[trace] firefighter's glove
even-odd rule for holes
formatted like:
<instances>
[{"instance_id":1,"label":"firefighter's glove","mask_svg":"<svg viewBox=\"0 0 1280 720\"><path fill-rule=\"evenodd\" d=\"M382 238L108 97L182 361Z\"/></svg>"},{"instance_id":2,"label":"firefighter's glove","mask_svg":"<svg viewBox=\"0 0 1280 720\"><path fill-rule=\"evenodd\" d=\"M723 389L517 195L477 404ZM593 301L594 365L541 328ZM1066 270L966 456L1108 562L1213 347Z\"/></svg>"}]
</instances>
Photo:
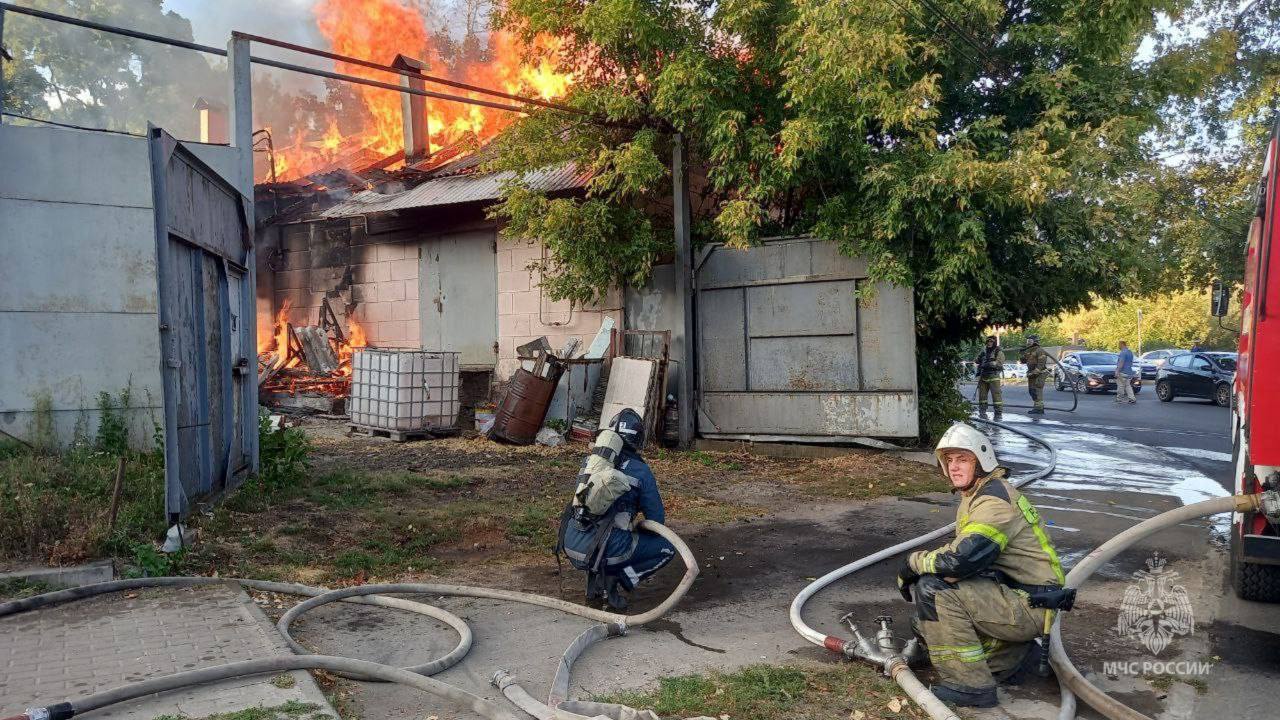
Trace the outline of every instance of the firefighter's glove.
<instances>
[{"instance_id":1,"label":"firefighter's glove","mask_svg":"<svg viewBox=\"0 0 1280 720\"><path fill-rule=\"evenodd\" d=\"M900 593L906 602L912 602L912 586L919 580L920 575L912 569L908 563L904 562L903 566L899 571L897 575L897 585Z\"/></svg>"}]
</instances>

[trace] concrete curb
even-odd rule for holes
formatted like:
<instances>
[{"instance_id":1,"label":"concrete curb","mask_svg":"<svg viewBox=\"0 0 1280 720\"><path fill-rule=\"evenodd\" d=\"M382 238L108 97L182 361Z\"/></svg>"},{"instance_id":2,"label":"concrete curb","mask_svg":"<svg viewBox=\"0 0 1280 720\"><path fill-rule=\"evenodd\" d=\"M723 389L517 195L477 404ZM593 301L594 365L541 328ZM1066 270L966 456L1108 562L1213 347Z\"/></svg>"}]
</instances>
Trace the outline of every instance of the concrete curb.
<instances>
[{"instance_id":1,"label":"concrete curb","mask_svg":"<svg viewBox=\"0 0 1280 720\"><path fill-rule=\"evenodd\" d=\"M78 566L58 567L36 567L17 570L0 574L0 581L20 579L35 583L42 583L54 588L66 588L110 581L116 578L112 561L108 559Z\"/></svg>"}]
</instances>

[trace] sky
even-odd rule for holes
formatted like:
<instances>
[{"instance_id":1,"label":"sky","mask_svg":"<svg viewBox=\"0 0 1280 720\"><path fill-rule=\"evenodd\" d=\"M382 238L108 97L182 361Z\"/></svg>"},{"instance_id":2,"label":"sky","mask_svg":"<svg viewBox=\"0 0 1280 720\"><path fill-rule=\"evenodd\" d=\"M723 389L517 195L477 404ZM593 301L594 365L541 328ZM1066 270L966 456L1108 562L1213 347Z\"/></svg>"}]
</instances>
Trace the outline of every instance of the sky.
<instances>
[{"instance_id":1,"label":"sky","mask_svg":"<svg viewBox=\"0 0 1280 720\"><path fill-rule=\"evenodd\" d=\"M222 47L226 44L233 29L302 44L322 46L325 42L316 30L311 8L316 0L165 0L164 8L178 13L191 21L196 42Z\"/></svg>"}]
</instances>

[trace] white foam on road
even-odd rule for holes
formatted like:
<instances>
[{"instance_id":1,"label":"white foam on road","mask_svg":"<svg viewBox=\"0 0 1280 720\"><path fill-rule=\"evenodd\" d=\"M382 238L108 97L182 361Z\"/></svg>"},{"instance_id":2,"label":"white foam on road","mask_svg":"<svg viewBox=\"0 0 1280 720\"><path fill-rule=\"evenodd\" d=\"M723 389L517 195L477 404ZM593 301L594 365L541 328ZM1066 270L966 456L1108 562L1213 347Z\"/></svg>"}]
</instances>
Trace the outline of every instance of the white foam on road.
<instances>
[{"instance_id":1,"label":"white foam on road","mask_svg":"<svg viewBox=\"0 0 1280 720\"><path fill-rule=\"evenodd\" d=\"M1210 450L1197 448L1173 447L1163 446L1159 449L1184 457L1229 463L1233 462L1231 453Z\"/></svg>"},{"instance_id":2,"label":"white foam on road","mask_svg":"<svg viewBox=\"0 0 1280 720\"><path fill-rule=\"evenodd\" d=\"M1032 421L1024 416L1012 415L1005 421L1015 423L1053 445L1058 450L1058 463L1055 472L1031 486L1028 492L1069 491L1128 492L1176 498L1184 505L1231 494L1215 481L1169 450L1084 430L1056 421ZM1048 459L1044 450L1022 437L995 429L990 429L1001 462L1016 469L1044 465ZM1113 502L1092 502L1087 497L1073 496L1070 504L1054 508L1060 511L1089 512L1139 521L1159 512L1154 509L1116 506ZM1222 514L1211 519L1215 529L1225 530L1230 520L1230 515Z\"/></svg>"}]
</instances>

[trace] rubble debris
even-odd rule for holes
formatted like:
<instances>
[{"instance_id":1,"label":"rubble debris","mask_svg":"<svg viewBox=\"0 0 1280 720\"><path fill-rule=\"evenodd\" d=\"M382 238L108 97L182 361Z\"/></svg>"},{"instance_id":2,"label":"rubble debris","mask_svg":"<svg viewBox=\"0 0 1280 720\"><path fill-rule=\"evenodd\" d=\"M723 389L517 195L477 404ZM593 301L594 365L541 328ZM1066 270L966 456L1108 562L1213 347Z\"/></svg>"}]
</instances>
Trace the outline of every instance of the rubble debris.
<instances>
[{"instance_id":1,"label":"rubble debris","mask_svg":"<svg viewBox=\"0 0 1280 720\"><path fill-rule=\"evenodd\" d=\"M561 433L553 428L548 427L544 427L536 434L535 439L538 444L550 447L558 447L564 444L565 440Z\"/></svg>"},{"instance_id":2,"label":"rubble debris","mask_svg":"<svg viewBox=\"0 0 1280 720\"><path fill-rule=\"evenodd\" d=\"M338 358L328 333L318 326L293 328L293 333L302 347L303 361L316 374L327 375L336 371L339 366Z\"/></svg>"}]
</instances>

